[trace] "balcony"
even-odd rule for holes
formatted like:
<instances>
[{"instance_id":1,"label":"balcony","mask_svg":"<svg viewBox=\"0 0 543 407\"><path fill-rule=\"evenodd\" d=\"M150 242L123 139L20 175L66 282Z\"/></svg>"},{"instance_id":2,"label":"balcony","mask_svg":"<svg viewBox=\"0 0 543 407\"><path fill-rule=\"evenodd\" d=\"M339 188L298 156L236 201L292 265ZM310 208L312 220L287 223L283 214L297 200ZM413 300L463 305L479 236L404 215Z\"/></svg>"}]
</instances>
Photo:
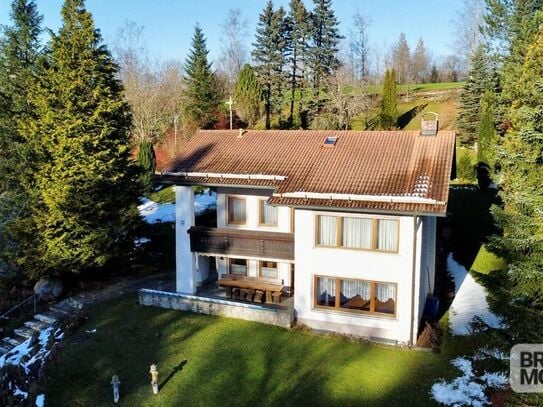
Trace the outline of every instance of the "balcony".
<instances>
[{"instance_id":1,"label":"balcony","mask_svg":"<svg viewBox=\"0 0 543 407\"><path fill-rule=\"evenodd\" d=\"M255 257L271 259L290 260L294 260L294 235L289 233L266 232L247 230L220 228L196 227L189 228L191 252L208 253L222 255Z\"/></svg>"}]
</instances>

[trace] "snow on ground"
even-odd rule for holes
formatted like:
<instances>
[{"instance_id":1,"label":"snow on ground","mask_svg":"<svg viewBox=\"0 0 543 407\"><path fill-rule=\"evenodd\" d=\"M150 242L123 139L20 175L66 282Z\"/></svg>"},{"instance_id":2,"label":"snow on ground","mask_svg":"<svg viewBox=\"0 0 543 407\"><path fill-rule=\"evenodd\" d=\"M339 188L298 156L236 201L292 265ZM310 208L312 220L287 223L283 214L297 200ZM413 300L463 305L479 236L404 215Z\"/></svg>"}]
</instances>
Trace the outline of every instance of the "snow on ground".
<instances>
[{"instance_id":1,"label":"snow on ground","mask_svg":"<svg viewBox=\"0 0 543 407\"><path fill-rule=\"evenodd\" d=\"M480 377L475 376L473 370L472 362L465 358L456 358L451 363L461 371L462 375L447 383L443 379L434 384L431 389L431 394L434 400L447 406L461 407L462 406L469 406L478 407L491 404L486 396L485 391L487 388L500 389L506 386L508 382L507 376L502 373L490 373L486 372Z\"/></svg>"},{"instance_id":2,"label":"snow on ground","mask_svg":"<svg viewBox=\"0 0 543 407\"><path fill-rule=\"evenodd\" d=\"M168 222L175 222L175 203L160 204L146 198L139 198L142 204L137 207L141 215L147 223Z\"/></svg>"},{"instance_id":3,"label":"snow on ground","mask_svg":"<svg viewBox=\"0 0 543 407\"><path fill-rule=\"evenodd\" d=\"M168 222L175 222L175 203L170 203L160 204L146 198L140 198L141 203L138 207L140 214L147 223ZM199 214L205 211L216 207L216 193L214 192L209 193L207 189L204 193L195 195L194 198L195 213Z\"/></svg>"},{"instance_id":4,"label":"snow on ground","mask_svg":"<svg viewBox=\"0 0 543 407\"><path fill-rule=\"evenodd\" d=\"M36 397L36 401L35 403L36 407L44 407L45 405L45 395L43 394L41 394Z\"/></svg>"},{"instance_id":5,"label":"snow on ground","mask_svg":"<svg viewBox=\"0 0 543 407\"><path fill-rule=\"evenodd\" d=\"M449 319L451 330L454 335L470 335L470 323L476 315L481 318L485 323L494 328L500 327L502 323L499 317L492 313L489 309L487 301L487 291L481 284L477 283L464 267L454 260L452 253L449 253L447 260L447 268L454 279L455 285L455 297L450 308Z\"/></svg>"}]
</instances>

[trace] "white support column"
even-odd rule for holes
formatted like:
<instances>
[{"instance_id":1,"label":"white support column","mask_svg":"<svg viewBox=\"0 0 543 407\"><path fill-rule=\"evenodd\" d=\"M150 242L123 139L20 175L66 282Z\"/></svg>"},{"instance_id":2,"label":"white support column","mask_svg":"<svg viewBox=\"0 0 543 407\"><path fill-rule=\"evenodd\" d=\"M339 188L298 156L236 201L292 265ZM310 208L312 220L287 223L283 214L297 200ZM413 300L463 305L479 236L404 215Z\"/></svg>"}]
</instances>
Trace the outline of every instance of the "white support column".
<instances>
[{"instance_id":1,"label":"white support column","mask_svg":"<svg viewBox=\"0 0 543 407\"><path fill-rule=\"evenodd\" d=\"M176 208L176 223L175 228L176 232L176 291L182 293L195 294L197 284L196 277L196 255L190 251L190 238L188 231L191 227L195 225L194 198L192 187L188 186L175 186Z\"/></svg>"}]
</instances>

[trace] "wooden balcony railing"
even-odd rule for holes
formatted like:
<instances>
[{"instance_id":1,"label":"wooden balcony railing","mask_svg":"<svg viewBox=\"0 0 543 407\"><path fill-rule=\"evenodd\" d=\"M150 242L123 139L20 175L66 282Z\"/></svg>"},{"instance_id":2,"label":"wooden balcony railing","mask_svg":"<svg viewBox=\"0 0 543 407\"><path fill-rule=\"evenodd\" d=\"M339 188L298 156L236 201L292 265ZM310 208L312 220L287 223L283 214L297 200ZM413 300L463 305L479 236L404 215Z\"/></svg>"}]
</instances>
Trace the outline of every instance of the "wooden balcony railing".
<instances>
[{"instance_id":1,"label":"wooden balcony railing","mask_svg":"<svg viewBox=\"0 0 543 407\"><path fill-rule=\"evenodd\" d=\"M289 233L268 232L234 229L221 228L193 227L188 230L190 237L191 251L194 252L257 257L273 259L294 260L294 235Z\"/></svg>"}]
</instances>

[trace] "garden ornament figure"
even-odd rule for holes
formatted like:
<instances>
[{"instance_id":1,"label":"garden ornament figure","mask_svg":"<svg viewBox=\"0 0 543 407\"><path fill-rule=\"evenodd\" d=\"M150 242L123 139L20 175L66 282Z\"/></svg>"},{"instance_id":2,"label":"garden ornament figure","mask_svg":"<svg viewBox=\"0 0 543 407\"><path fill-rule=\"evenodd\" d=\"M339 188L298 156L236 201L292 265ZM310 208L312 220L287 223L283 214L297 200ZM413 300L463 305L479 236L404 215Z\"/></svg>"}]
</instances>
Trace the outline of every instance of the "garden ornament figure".
<instances>
[{"instance_id":1,"label":"garden ornament figure","mask_svg":"<svg viewBox=\"0 0 543 407\"><path fill-rule=\"evenodd\" d=\"M118 403L119 401L120 393L119 388L120 390L120 383L118 375L114 375L113 374L111 383L113 388L113 395L114 403Z\"/></svg>"},{"instance_id":2,"label":"garden ornament figure","mask_svg":"<svg viewBox=\"0 0 543 407\"><path fill-rule=\"evenodd\" d=\"M153 394L158 394L158 373L157 366L156 364L152 364L150 367L151 381L152 388L153 390Z\"/></svg>"}]
</instances>

